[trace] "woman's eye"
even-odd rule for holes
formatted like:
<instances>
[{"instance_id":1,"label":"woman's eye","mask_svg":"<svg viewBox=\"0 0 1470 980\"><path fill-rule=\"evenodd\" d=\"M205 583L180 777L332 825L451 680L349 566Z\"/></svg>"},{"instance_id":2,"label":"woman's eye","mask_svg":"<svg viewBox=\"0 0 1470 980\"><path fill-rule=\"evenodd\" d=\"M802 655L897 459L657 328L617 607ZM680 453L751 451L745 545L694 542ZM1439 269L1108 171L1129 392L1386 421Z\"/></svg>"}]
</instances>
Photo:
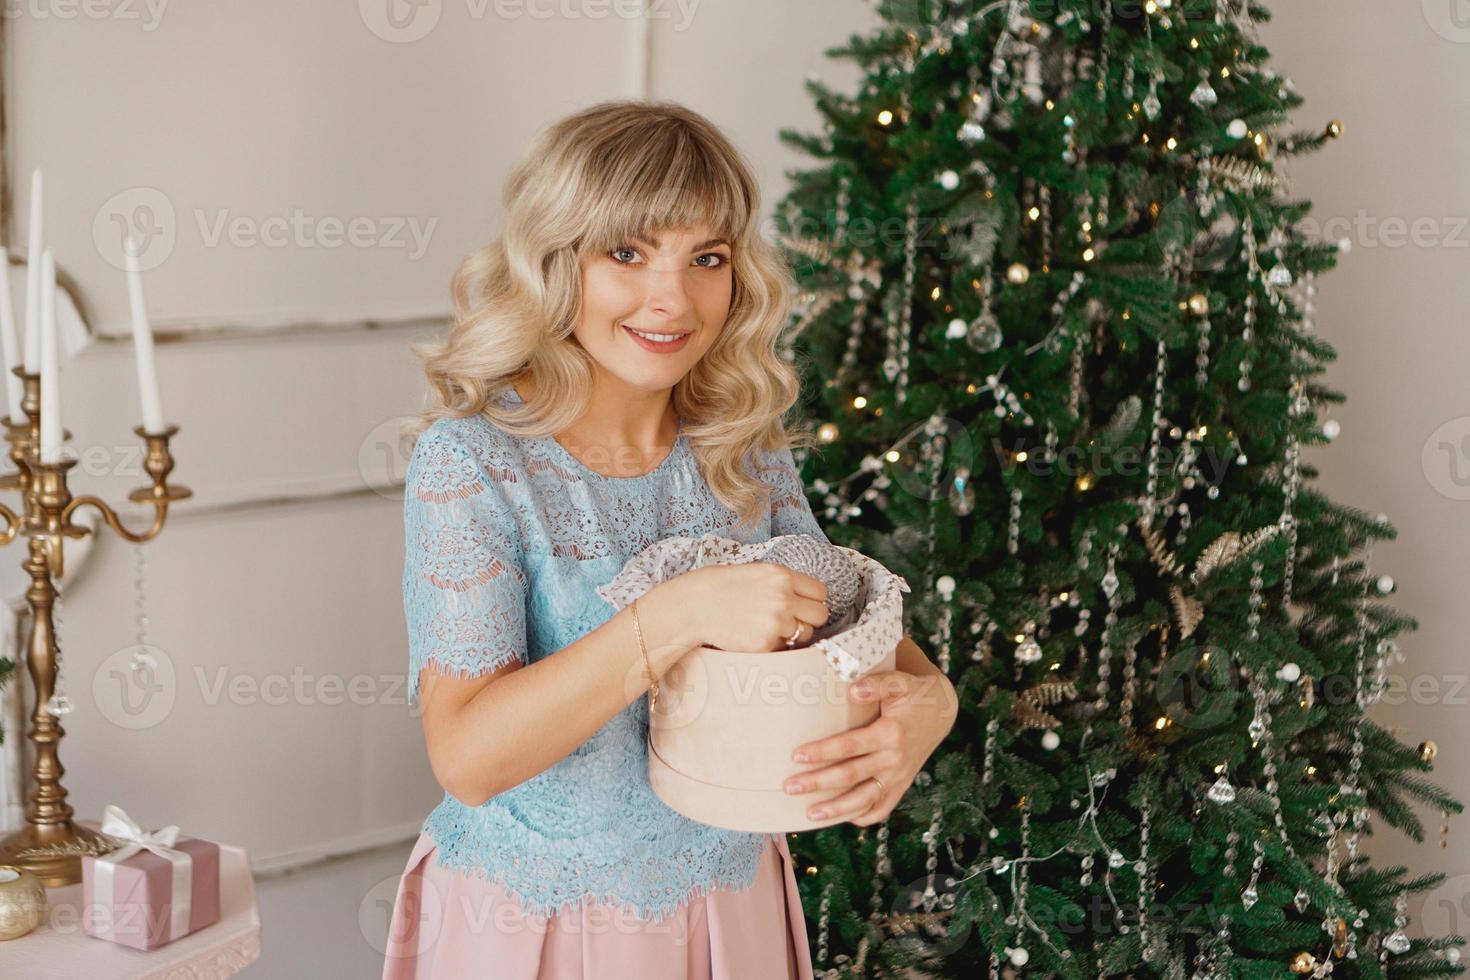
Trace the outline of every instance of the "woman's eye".
<instances>
[{"instance_id":1,"label":"woman's eye","mask_svg":"<svg viewBox=\"0 0 1470 980\"><path fill-rule=\"evenodd\" d=\"M625 252L637 255L636 250L630 247L620 247L611 251L609 255L617 261L628 264L618 257L620 254Z\"/></svg>"},{"instance_id":2,"label":"woman's eye","mask_svg":"<svg viewBox=\"0 0 1470 980\"><path fill-rule=\"evenodd\" d=\"M718 268L726 264L728 260L722 253L708 253L698 258L705 259L713 259L718 260L714 263L703 265L703 268L711 269Z\"/></svg>"}]
</instances>

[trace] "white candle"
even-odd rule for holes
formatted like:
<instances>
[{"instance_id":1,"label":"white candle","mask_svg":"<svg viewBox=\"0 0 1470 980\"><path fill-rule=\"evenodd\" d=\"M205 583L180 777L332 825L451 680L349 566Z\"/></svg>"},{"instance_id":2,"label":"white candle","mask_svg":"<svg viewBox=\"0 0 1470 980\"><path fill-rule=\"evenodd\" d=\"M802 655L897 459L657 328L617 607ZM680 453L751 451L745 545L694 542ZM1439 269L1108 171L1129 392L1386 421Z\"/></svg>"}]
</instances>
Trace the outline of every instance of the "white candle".
<instances>
[{"instance_id":1,"label":"white candle","mask_svg":"<svg viewBox=\"0 0 1470 980\"><path fill-rule=\"evenodd\" d=\"M37 373L39 364L41 303L41 276L40 259L43 242L42 228L43 192L41 170L33 170L30 207L30 220L27 259L26 329L24 352L24 368L27 373Z\"/></svg>"},{"instance_id":2,"label":"white candle","mask_svg":"<svg viewBox=\"0 0 1470 980\"><path fill-rule=\"evenodd\" d=\"M40 366L41 381L40 404L40 439L39 458L42 463L60 462L62 428L60 416L59 359L56 317L56 282L53 252L48 248L42 255Z\"/></svg>"},{"instance_id":3,"label":"white candle","mask_svg":"<svg viewBox=\"0 0 1470 980\"><path fill-rule=\"evenodd\" d=\"M153 338L144 300L136 243L129 235L124 244L137 374L145 433L158 434L165 430L155 366Z\"/></svg>"},{"instance_id":4,"label":"white candle","mask_svg":"<svg viewBox=\"0 0 1470 980\"><path fill-rule=\"evenodd\" d=\"M12 424L19 424L25 420L22 406L23 386L21 379L14 374L12 369L21 364L10 283L8 249L0 246L0 347L3 351L3 359L10 420Z\"/></svg>"}]
</instances>

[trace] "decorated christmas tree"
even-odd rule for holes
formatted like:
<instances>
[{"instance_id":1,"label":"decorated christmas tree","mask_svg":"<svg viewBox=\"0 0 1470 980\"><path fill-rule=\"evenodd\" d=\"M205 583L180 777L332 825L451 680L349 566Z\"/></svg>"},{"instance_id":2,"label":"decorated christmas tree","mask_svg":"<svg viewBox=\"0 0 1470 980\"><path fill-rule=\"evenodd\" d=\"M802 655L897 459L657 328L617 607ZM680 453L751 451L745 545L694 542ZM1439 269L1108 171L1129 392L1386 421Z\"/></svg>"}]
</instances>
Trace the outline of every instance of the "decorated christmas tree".
<instances>
[{"instance_id":1,"label":"decorated christmas tree","mask_svg":"<svg viewBox=\"0 0 1470 980\"><path fill-rule=\"evenodd\" d=\"M1292 197L1287 161L1342 134L1340 122L1292 131L1287 113L1303 101L1269 63L1255 31L1267 10L1230 1L884 0L877 29L829 52L866 72L853 96L809 78L822 131L781 135L819 163L799 170L774 222L802 287L791 339L822 444L802 455L803 476L830 538L877 558L909 580L908 630L954 681L963 705L955 729L887 821L866 829L845 823L793 839L820 976L1400 977L1459 974L1459 937L1409 939L1408 899L1444 877L1371 866L1362 837L1384 825L1423 838L1412 804L1425 802L1446 819L1462 805L1426 778L1434 745L1407 746L1367 716L1399 654L1394 637L1417 624L1386 601L1394 582L1371 568L1373 542L1395 536L1390 522L1323 497L1301 452L1337 434L1327 409L1344 398L1321 377L1334 352L1313 330L1315 280L1347 245L1314 239L1303 230L1311 203Z\"/></svg>"}]
</instances>

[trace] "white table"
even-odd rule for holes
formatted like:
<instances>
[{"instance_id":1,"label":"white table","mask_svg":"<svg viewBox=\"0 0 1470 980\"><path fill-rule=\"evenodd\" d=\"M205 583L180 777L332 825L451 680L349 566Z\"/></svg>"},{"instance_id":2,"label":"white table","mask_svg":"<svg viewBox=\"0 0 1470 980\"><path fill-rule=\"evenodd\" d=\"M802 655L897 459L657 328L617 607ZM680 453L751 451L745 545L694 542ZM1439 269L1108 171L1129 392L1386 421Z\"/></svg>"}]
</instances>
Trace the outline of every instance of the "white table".
<instances>
[{"instance_id":1,"label":"white table","mask_svg":"<svg viewBox=\"0 0 1470 980\"><path fill-rule=\"evenodd\" d=\"M231 975L258 959L260 952L260 920L248 854L243 848L221 844L220 861L221 910L218 922L153 950L142 951L90 936L82 929L82 883L47 889L48 906L47 921L26 936L0 943L0 977L33 980L188 980L218 980Z\"/></svg>"}]
</instances>

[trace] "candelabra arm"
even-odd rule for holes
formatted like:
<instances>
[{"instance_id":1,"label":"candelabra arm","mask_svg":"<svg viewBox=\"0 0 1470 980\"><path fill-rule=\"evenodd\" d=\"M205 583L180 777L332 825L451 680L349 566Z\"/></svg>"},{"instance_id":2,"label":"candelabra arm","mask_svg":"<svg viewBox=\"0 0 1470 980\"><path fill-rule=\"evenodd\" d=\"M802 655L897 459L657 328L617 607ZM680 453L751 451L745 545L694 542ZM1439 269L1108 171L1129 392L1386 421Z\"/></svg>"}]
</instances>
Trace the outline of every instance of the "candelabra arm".
<instances>
[{"instance_id":1,"label":"candelabra arm","mask_svg":"<svg viewBox=\"0 0 1470 980\"><path fill-rule=\"evenodd\" d=\"M132 491L127 498L134 503L154 505L155 513L151 526L144 532L133 532L124 527L117 512L102 499L94 495L84 495L67 500L60 511L58 525L61 533L74 537L84 536L89 529L72 525L70 517L78 507L90 505L98 509L109 526L120 536L129 542L140 543L150 540L160 533L165 523L170 503L193 496L188 487L168 483L168 476L174 465L168 446L171 438L178 430L178 426L169 426L161 433L148 433L141 425L133 430L145 441L147 447L144 468L152 480L152 484Z\"/></svg>"},{"instance_id":2,"label":"candelabra arm","mask_svg":"<svg viewBox=\"0 0 1470 980\"><path fill-rule=\"evenodd\" d=\"M4 505L0 503L0 515L4 516L5 524L4 530L0 534L0 546L8 544L16 537L23 525L23 518Z\"/></svg>"},{"instance_id":3,"label":"candelabra arm","mask_svg":"<svg viewBox=\"0 0 1470 980\"><path fill-rule=\"evenodd\" d=\"M153 539L163 529L167 511L167 501L158 502L153 522L146 531L136 533L129 530L123 525L117 512L103 500L93 495L84 495L72 499L60 514L60 524L68 535L79 537L87 533L86 528L72 524L71 517L77 508L88 505L93 506L99 510L107 524L120 536L129 542L140 543Z\"/></svg>"}]
</instances>

